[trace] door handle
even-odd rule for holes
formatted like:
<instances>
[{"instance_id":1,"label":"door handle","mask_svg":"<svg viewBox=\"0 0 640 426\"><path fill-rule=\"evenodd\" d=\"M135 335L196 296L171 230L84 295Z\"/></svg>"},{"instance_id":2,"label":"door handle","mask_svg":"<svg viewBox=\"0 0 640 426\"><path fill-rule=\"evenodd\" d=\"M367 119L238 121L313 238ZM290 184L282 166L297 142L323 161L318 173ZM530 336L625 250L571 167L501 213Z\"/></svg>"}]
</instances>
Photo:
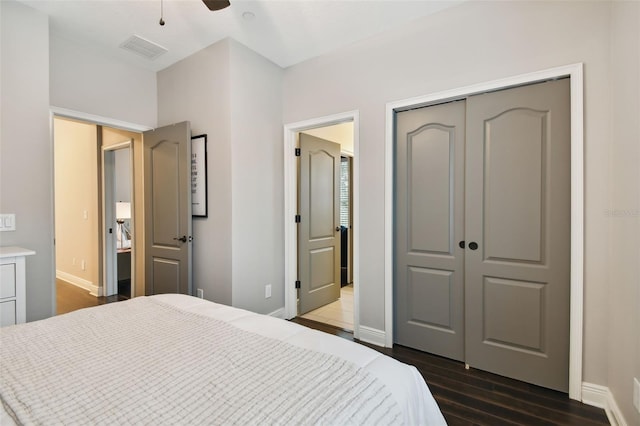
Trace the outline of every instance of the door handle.
<instances>
[{"instance_id":1,"label":"door handle","mask_svg":"<svg viewBox=\"0 0 640 426\"><path fill-rule=\"evenodd\" d=\"M342 229L340 228L342 227L338 226L335 228L336 232L338 232Z\"/></svg>"},{"instance_id":2,"label":"door handle","mask_svg":"<svg viewBox=\"0 0 640 426\"><path fill-rule=\"evenodd\" d=\"M478 248L478 244L476 242L473 242L469 243L469 249L474 250L476 250Z\"/></svg>"},{"instance_id":3,"label":"door handle","mask_svg":"<svg viewBox=\"0 0 640 426\"><path fill-rule=\"evenodd\" d=\"M179 238L173 238L173 240L175 240L180 241L184 243L187 242L187 237L185 236L183 236Z\"/></svg>"},{"instance_id":4,"label":"door handle","mask_svg":"<svg viewBox=\"0 0 640 426\"><path fill-rule=\"evenodd\" d=\"M459 247L462 249L466 248L465 247L465 241L463 240L459 242Z\"/></svg>"}]
</instances>

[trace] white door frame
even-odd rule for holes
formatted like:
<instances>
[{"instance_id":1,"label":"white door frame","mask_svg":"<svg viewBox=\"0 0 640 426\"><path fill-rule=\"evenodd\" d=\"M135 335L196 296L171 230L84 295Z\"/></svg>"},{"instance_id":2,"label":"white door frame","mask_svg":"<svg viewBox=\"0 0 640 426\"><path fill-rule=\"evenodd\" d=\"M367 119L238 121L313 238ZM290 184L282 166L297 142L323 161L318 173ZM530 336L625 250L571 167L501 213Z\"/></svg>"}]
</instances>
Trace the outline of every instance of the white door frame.
<instances>
[{"instance_id":1,"label":"white door frame","mask_svg":"<svg viewBox=\"0 0 640 426\"><path fill-rule=\"evenodd\" d=\"M359 110L350 111L288 124L284 125L284 227L285 249L285 318L290 319L297 316L297 292L295 286L295 282L297 278L297 262L298 244L297 225L294 219L297 212L298 199L297 194L298 181L297 176L297 164L294 152L297 145L297 133L306 130L348 122L353 122L354 131L353 174L353 201L352 212L354 221L352 225L353 237L353 271L354 293L354 337L359 338L359 215Z\"/></svg>"},{"instance_id":2,"label":"white door frame","mask_svg":"<svg viewBox=\"0 0 640 426\"><path fill-rule=\"evenodd\" d=\"M50 106L50 142L51 152L54 153L54 119L58 117L75 119L89 123L99 125L140 133L154 128L111 118L59 107L54 106ZM51 206L54 213L51 223L55 224L55 163L54 155L51 155L51 175L50 186L52 196L51 199ZM53 301L52 312L56 313L56 290L55 269L54 267L53 292ZM53 256L54 266L56 261L55 254L55 245L53 251ZM100 287L100 291L103 292L103 287ZM53 228L55 235L55 226ZM134 196L132 191L132 197Z\"/></svg>"},{"instance_id":3,"label":"white door frame","mask_svg":"<svg viewBox=\"0 0 640 426\"><path fill-rule=\"evenodd\" d=\"M390 102L386 106L385 170L385 326L386 346L393 347L393 210L394 133L395 129L394 114L403 110L420 107L460 98L475 94L565 77L570 77L571 107L571 251L570 316L569 379L569 398L581 401L582 391L583 316L584 234L584 192L583 113L583 63L569 65L482 83L408 99Z\"/></svg>"},{"instance_id":4,"label":"white door frame","mask_svg":"<svg viewBox=\"0 0 640 426\"><path fill-rule=\"evenodd\" d=\"M122 142L102 147L102 195L102 205L103 259L103 284L102 288L104 297L117 294L117 255L116 232L109 233L107 229L115 229L116 218L114 214L115 199L114 195L115 161L115 151L123 149L129 150L129 188L131 196L130 203L130 210L131 216L130 223L132 236L135 232L135 202L134 179L133 138ZM130 297L135 296L135 269L136 239L131 239L130 264ZM109 210L108 206L113 206Z\"/></svg>"}]
</instances>

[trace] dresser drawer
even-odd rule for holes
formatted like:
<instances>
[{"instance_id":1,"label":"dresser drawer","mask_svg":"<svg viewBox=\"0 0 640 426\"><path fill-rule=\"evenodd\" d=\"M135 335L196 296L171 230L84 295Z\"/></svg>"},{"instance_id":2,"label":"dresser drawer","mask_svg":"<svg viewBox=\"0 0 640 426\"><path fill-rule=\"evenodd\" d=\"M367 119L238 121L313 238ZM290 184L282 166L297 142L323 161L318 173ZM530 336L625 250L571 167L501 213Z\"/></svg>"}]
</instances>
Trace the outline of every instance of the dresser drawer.
<instances>
[{"instance_id":1,"label":"dresser drawer","mask_svg":"<svg viewBox=\"0 0 640 426\"><path fill-rule=\"evenodd\" d=\"M15 263L9 263L0 265L0 299L15 297L16 295L16 276Z\"/></svg>"},{"instance_id":2,"label":"dresser drawer","mask_svg":"<svg viewBox=\"0 0 640 426\"><path fill-rule=\"evenodd\" d=\"M10 301L0 302L0 327L11 325L15 325L17 323L16 310L16 300L8 300Z\"/></svg>"}]
</instances>

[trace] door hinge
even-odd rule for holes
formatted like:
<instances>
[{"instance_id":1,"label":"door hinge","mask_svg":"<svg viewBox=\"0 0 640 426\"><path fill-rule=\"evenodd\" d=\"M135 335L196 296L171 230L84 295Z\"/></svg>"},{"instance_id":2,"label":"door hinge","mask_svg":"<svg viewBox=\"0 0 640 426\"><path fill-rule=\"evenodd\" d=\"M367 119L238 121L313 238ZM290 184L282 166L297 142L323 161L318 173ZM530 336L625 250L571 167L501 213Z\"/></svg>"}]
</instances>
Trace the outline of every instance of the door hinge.
<instances>
[{"instance_id":1,"label":"door hinge","mask_svg":"<svg viewBox=\"0 0 640 426\"><path fill-rule=\"evenodd\" d=\"M300 223L301 221L301 216L299 215L295 215L295 223Z\"/></svg>"},{"instance_id":2,"label":"door hinge","mask_svg":"<svg viewBox=\"0 0 640 426\"><path fill-rule=\"evenodd\" d=\"M301 282L298 280L296 280L295 283L295 287L296 289L300 289L301 287Z\"/></svg>"},{"instance_id":3,"label":"door hinge","mask_svg":"<svg viewBox=\"0 0 640 426\"><path fill-rule=\"evenodd\" d=\"M297 157L301 156L301 149L299 148L295 148L295 156L299 156Z\"/></svg>"}]
</instances>

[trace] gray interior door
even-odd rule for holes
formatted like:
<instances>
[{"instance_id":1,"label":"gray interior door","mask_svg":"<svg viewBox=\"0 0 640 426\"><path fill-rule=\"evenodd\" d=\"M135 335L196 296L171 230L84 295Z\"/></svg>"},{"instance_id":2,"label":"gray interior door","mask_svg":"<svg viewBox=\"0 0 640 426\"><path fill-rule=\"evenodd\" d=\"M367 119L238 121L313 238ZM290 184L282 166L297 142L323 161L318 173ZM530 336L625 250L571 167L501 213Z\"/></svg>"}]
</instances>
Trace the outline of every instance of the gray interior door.
<instances>
[{"instance_id":1,"label":"gray interior door","mask_svg":"<svg viewBox=\"0 0 640 426\"><path fill-rule=\"evenodd\" d=\"M570 101L569 80L565 79L470 97L467 101L466 236L468 248L465 255L466 289L466 362L474 367L562 391L568 392L570 259Z\"/></svg>"},{"instance_id":2,"label":"gray interior door","mask_svg":"<svg viewBox=\"0 0 640 426\"><path fill-rule=\"evenodd\" d=\"M191 142L189 121L144 132L143 136L144 144L144 190L145 222L145 294L174 293L191 294L191 234L192 230L191 211Z\"/></svg>"},{"instance_id":3,"label":"gray interior door","mask_svg":"<svg viewBox=\"0 0 640 426\"><path fill-rule=\"evenodd\" d=\"M394 312L395 338L397 343L458 360L464 360L464 252L459 243L464 237L464 171L465 101L459 101L441 105L401 112L396 115L395 236L395 266L394 275L396 308Z\"/></svg>"},{"instance_id":4,"label":"gray interior door","mask_svg":"<svg viewBox=\"0 0 640 426\"><path fill-rule=\"evenodd\" d=\"M300 283L298 315L303 314L339 299L340 295L340 234L339 201L340 145L309 135L300 133L300 144L299 212L301 218L298 230L298 275Z\"/></svg>"},{"instance_id":5,"label":"gray interior door","mask_svg":"<svg viewBox=\"0 0 640 426\"><path fill-rule=\"evenodd\" d=\"M564 79L469 97L464 101L396 113L395 219L394 240L395 338L398 343L466 362L473 367L561 391L568 392L570 265L570 101L569 79Z\"/></svg>"}]
</instances>

